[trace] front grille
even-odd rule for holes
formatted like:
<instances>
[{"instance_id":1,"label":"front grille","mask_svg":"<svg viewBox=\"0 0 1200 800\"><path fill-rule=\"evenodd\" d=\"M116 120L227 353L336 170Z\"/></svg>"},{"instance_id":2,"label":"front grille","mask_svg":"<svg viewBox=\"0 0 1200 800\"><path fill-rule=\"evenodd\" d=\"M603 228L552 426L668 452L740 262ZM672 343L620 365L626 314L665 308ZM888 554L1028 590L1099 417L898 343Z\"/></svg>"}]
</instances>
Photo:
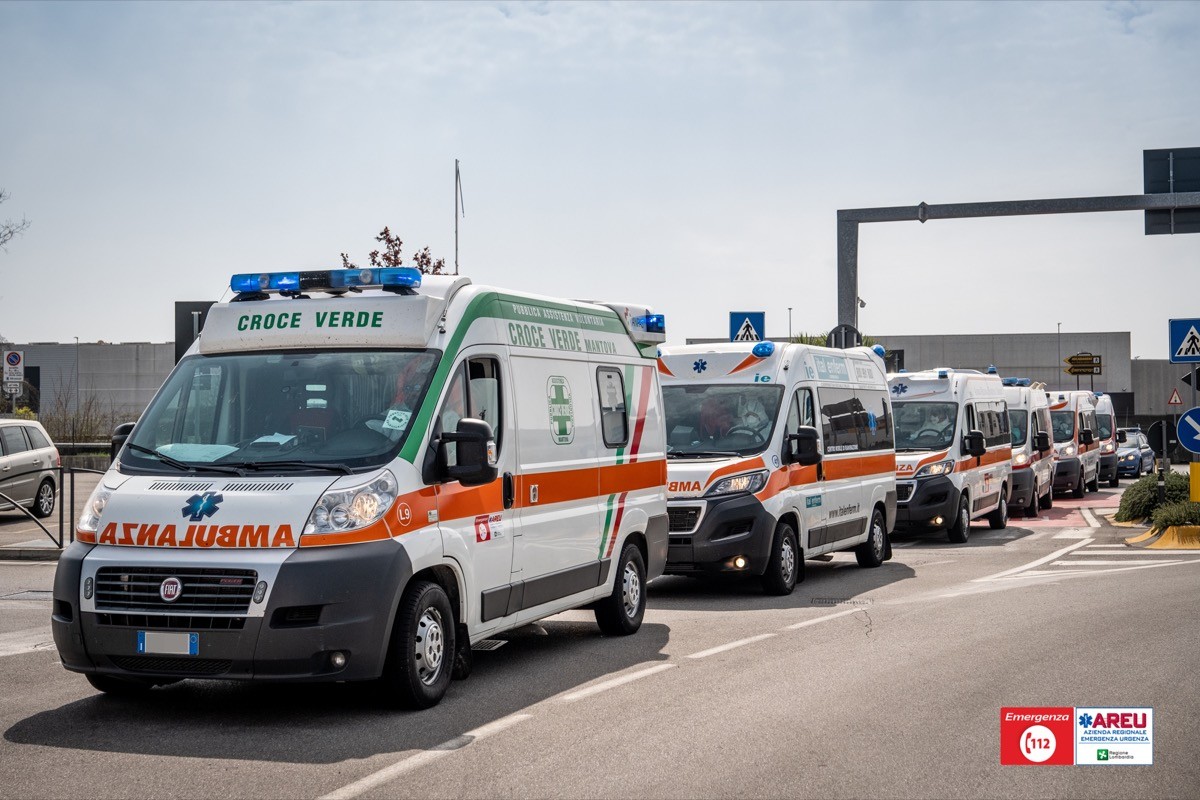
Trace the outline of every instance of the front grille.
<instances>
[{"instance_id":1,"label":"front grille","mask_svg":"<svg viewBox=\"0 0 1200 800\"><path fill-rule=\"evenodd\" d=\"M668 507L669 533L685 533L690 532L696 527L700 514L700 508L693 506L688 507Z\"/></svg>"},{"instance_id":2,"label":"front grille","mask_svg":"<svg viewBox=\"0 0 1200 800\"><path fill-rule=\"evenodd\" d=\"M97 610L126 612L143 611L178 614L199 613L205 614L222 613L235 615L247 613L257 580L257 572L253 570L222 568L181 568L140 566L136 567L106 567L100 567L96 577L95 592ZM175 577L183 584L177 600L168 604L160 597L160 587L165 579Z\"/></svg>"},{"instance_id":3,"label":"front grille","mask_svg":"<svg viewBox=\"0 0 1200 800\"><path fill-rule=\"evenodd\" d=\"M245 618L235 617L186 616L131 614L97 613L97 624L104 626L125 627L144 629L169 629L193 631L206 630L242 630L245 625Z\"/></svg>"},{"instance_id":4,"label":"front grille","mask_svg":"<svg viewBox=\"0 0 1200 800\"><path fill-rule=\"evenodd\" d=\"M910 484L897 483L897 498L899 502L907 502L911 497L913 493L913 486Z\"/></svg>"},{"instance_id":5,"label":"front grille","mask_svg":"<svg viewBox=\"0 0 1200 800\"><path fill-rule=\"evenodd\" d=\"M232 660L147 656L111 656L112 662L122 669L137 672L160 673L175 673L183 675L199 675L210 676L219 675L229 671L233 664Z\"/></svg>"}]
</instances>

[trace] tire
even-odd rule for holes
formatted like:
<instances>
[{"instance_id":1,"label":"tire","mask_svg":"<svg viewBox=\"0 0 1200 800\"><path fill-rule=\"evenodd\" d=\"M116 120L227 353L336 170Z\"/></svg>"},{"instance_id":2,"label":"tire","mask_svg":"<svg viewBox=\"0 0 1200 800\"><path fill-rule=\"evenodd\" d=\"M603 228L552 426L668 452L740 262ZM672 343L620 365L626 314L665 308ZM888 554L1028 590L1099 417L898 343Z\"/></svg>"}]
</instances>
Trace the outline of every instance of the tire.
<instances>
[{"instance_id":1,"label":"tire","mask_svg":"<svg viewBox=\"0 0 1200 800\"><path fill-rule=\"evenodd\" d=\"M644 616L646 604L646 571L643 556L636 544L627 542L622 551L618 565L612 593L596 605L594 611L597 624L603 634L611 636L621 636L633 634L639 629Z\"/></svg>"},{"instance_id":2,"label":"tire","mask_svg":"<svg viewBox=\"0 0 1200 800\"><path fill-rule=\"evenodd\" d=\"M879 508L875 508L871 516L867 541L861 544L855 548L855 553L859 566L865 568L875 568L881 566L886 558L888 546L887 539L886 524L882 513Z\"/></svg>"},{"instance_id":3,"label":"tire","mask_svg":"<svg viewBox=\"0 0 1200 800\"><path fill-rule=\"evenodd\" d=\"M771 553L766 570L762 577L762 584L765 592L770 595L783 596L791 594L798 580L801 569L802 559L795 532L790 524L781 521L776 527L772 543Z\"/></svg>"},{"instance_id":4,"label":"tire","mask_svg":"<svg viewBox=\"0 0 1200 800\"><path fill-rule=\"evenodd\" d=\"M966 543L969 537L970 521L970 514L969 497L965 491L960 496L958 511L955 521L948 529L948 537L950 542L957 543Z\"/></svg>"},{"instance_id":5,"label":"tire","mask_svg":"<svg viewBox=\"0 0 1200 800\"><path fill-rule=\"evenodd\" d=\"M1054 498L1053 484L1051 483L1048 487L1045 496L1039 499L1039 505L1042 510L1048 510L1053 508Z\"/></svg>"},{"instance_id":6,"label":"tire","mask_svg":"<svg viewBox=\"0 0 1200 800\"><path fill-rule=\"evenodd\" d=\"M1082 465L1077 485L1072 489L1072 496L1077 499L1083 498L1085 495L1085 484Z\"/></svg>"},{"instance_id":7,"label":"tire","mask_svg":"<svg viewBox=\"0 0 1200 800\"><path fill-rule=\"evenodd\" d=\"M456 644L456 625L449 599L440 585L429 581L416 581L407 588L399 604L381 682L388 704L409 708L429 708L441 700L450 684Z\"/></svg>"},{"instance_id":8,"label":"tire","mask_svg":"<svg viewBox=\"0 0 1200 800\"><path fill-rule=\"evenodd\" d=\"M1110 488L1118 488L1120 484L1119 476L1115 471L1111 479L1110 479L1108 484Z\"/></svg>"},{"instance_id":9,"label":"tire","mask_svg":"<svg viewBox=\"0 0 1200 800\"><path fill-rule=\"evenodd\" d=\"M54 510L56 498L55 490L52 482L48 479L44 479L39 486L33 502L32 512L35 517L42 518L48 517Z\"/></svg>"},{"instance_id":10,"label":"tire","mask_svg":"<svg viewBox=\"0 0 1200 800\"><path fill-rule=\"evenodd\" d=\"M148 679L128 678L102 674L86 674L86 679L94 688L106 694L125 697L144 695L156 685L154 681ZM172 683L176 681L168 681Z\"/></svg>"},{"instance_id":11,"label":"tire","mask_svg":"<svg viewBox=\"0 0 1200 800\"><path fill-rule=\"evenodd\" d=\"M999 506L987 516L990 528L994 530L998 530L1006 528L1008 520L1007 486L1002 484Z\"/></svg>"},{"instance_id":12,"label":"tire","mask_svg":"<svg viewBox=\"0 0 1200 800\"><path fill-rule=\"evenodd\" d=\"M1100 486L1099 467L1098 467L1091 481L1087 483L1086 488L1088 492L1094 493L1099 491Z\"/></svg>"},{"instance_id":13,"label":"tire","mask_svg":"<svg viewBox=\"0 0 1200 800\"><path fill-rule=\"evenodd\" d=\"M1038 518L1040 498L1038 494L1037 482L1035 477L1033 489L1029 503L1023 510L1024 516L1028 518Z\"/></svg>"},{"instance_id":14,"label":"tire","mask_svg":"<svg viewBox=\"0 0 1200 800\"><path fill-rule=\"evenodd\" d=\"M1135 480L1140 479L1143 474L1143 464L1139 460L1134 477Z\"/></svg>"}]
</instances>

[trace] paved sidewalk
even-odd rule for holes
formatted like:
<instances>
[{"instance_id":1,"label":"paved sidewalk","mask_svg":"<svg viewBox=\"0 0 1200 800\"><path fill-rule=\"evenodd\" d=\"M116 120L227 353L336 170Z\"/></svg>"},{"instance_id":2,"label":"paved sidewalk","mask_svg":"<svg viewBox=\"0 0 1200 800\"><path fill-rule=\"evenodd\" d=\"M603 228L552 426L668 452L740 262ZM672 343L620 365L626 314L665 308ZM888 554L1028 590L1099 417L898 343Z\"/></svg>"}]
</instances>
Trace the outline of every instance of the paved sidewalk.
<instances>
[{"instance_id":1,"label":"paved sidewalk","mask_svg":"<svg viewBox=\"0 0 1200 800\"><path fill-rule=\"evenodd\" d=\"M59 505L63 508L62 536L64 546L70 543L72 530L81 510L101 476L90 473L78 473L74 475L75 485L75 507L70 509L71 475L66 476L66 485L60 489L55 509L49 517L36 521L19 511L13 510L0 512L0 560L56 560L60 552L57 543L60 526ZM54 536L53 541L38 524L45 527Z\"/></svg>"}]
</instances>

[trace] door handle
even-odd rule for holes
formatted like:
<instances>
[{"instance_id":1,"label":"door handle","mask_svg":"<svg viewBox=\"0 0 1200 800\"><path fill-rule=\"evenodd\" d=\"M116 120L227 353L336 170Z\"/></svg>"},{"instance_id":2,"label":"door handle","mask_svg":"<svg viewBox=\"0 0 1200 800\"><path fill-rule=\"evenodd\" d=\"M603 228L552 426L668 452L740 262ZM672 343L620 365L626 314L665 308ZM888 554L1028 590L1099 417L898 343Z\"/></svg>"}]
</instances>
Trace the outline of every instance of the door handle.
<instances>
[{"instance_id":1,"label":"door handle","mask_svg":"<svg viewBox=\"0 0 1200 800\"><path fill-rule=\"evenodd\" d=\"M515 499L515 488L513 475L507 472L503 474L503 505L505 509L510 509L514 505Z\"/></svg>"}]
</instances>

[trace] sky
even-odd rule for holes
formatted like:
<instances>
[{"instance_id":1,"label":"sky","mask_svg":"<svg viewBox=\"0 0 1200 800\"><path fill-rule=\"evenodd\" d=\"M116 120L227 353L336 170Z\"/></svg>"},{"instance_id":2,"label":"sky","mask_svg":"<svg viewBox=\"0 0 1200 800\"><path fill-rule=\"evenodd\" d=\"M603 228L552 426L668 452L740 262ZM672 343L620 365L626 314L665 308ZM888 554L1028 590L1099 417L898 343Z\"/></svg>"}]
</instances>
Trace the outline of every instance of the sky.
<instances>
[{"instance_id":1,"label":"sky","mask_svg":"<svg viewBox=\"0 0 1200 800\"><path fill-rule=\"evenodd\" d=\"M339 267L341 251L362 264L384 225L404 238L406 255L423 246L454 263L454 162L461 159L464 217L460 218L459 269L478 283L554 296L644 303L667 315L668 340L727 335L729 311L764 311L772 339L794 332L823 333L836 323L836 213L838 209L1142 193L1142 150L1200 146L1200 2L408 3L2 2L0 8L0 186L8 194L0 219L32 221L0 254L0 334L12 342L171 341L175 301L228 299L232 273ZM870 224L860 228L860 328L868 335L1068 332L1129 330L1134 357L1167 358L1167 319L1200 316L1200 235L1146 236L1140 211L1097 214Z\"/></svg>"}]
</instances>

